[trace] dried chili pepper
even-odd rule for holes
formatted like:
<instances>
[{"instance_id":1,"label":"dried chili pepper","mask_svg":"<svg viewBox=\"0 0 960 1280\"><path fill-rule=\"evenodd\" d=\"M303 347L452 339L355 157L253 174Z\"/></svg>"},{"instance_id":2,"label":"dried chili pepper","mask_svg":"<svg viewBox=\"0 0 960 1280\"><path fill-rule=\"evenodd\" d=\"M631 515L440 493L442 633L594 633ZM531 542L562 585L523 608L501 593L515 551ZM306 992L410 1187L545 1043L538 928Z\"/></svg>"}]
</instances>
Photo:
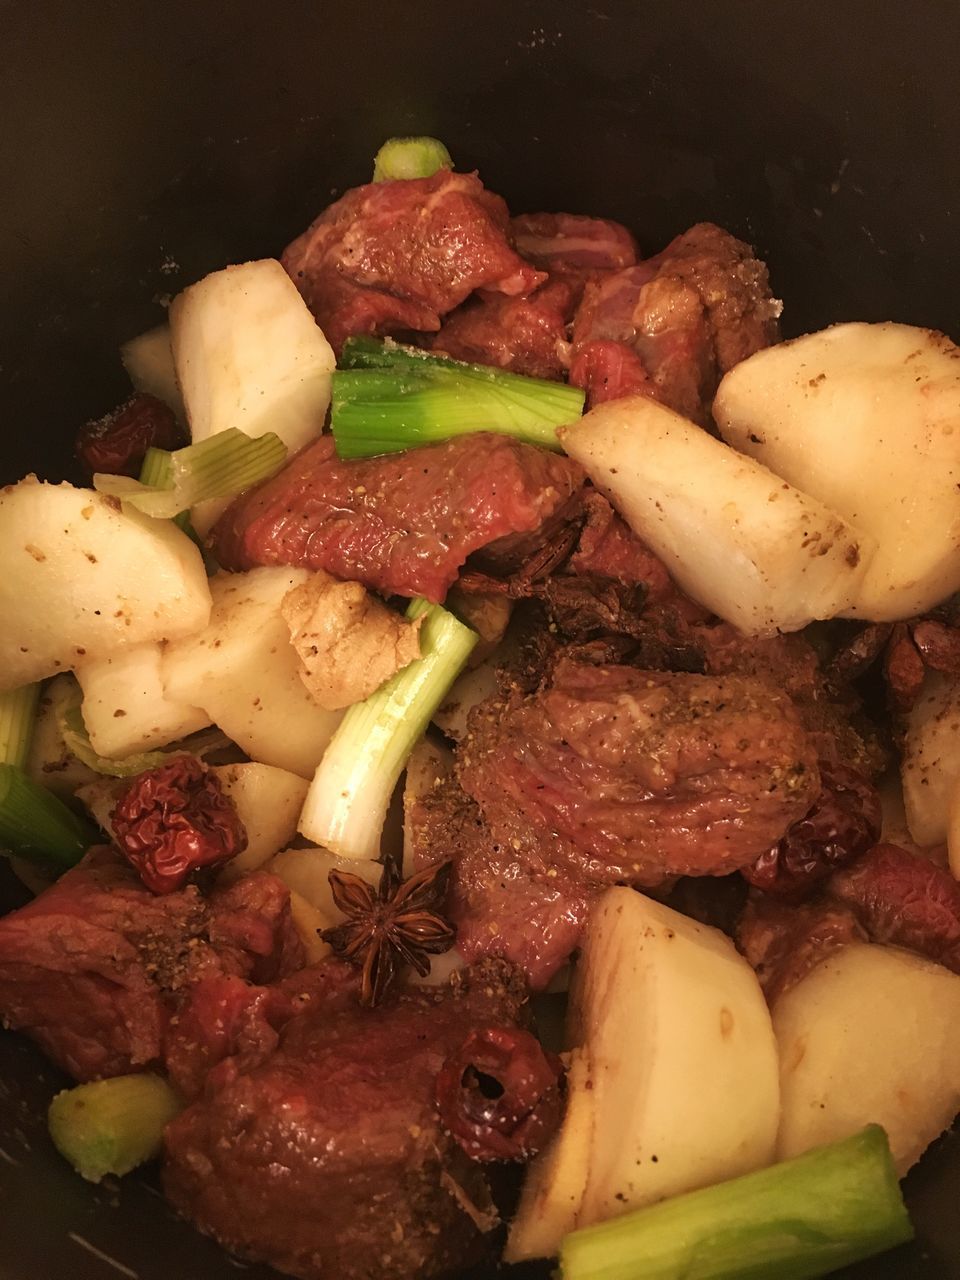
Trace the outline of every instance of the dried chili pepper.
<instances>
[{"instance_id":1,"label":"dried chili pepper","mask_svg":"<svg viewBox=\"0 0 960 1280\"><path fill-rule=\"evenodd\" d=\"M809 891L839 867L847 864L867 851L879 838L881 826L881 808L879 794L868 778L854 769L840 765L821 765L822 791L810 811L790 827L784 837L740 873L751 885L769 892L784 895L801 895Z\"/></svg>"},{"instance_id":2,"label":"dried chili pepper","mask_svg":"<svg viewBox=\"0 0 960 1280\"><path fill-rule=\"evenodd\" d=\"M470 1158L478 1161L525 1160L540 1150L558 1128L563 1114L563 1072L559 1057L546 1051L531 1033L515 1027L492 1026L472 1031L456 1053L447 1058L436 1079L435 1094L442 1124Z\"/></svg>"},{"instance_id":3,"label":"dried chili pepper","mask_svg":"<svg viewBox=\"0 0 960 1280\"><path fill-rule=\"evenodd\" d=\"M85 424L79 431L76 442L76 452L82 464L92 474L99 472L138 477L145 456L149 448L176 449L186 441L173 412L164 402L146 393L136 393L123 404L102 418Z\"/></svg>"},{"instance_id":4,"label":"dried chili pepper","mask_svg":"<svg viewBox=\"0 0 960 1280\"><path fill-rule=\"evenodd\" d=\"M166 764L136 776L110 816L117 845L151 891L161 895L180 889L193 871L221 865L247 848L247 834L231 799L223 793L218 777L193 756L181 755Z\"/></svg>"}]
</instances>

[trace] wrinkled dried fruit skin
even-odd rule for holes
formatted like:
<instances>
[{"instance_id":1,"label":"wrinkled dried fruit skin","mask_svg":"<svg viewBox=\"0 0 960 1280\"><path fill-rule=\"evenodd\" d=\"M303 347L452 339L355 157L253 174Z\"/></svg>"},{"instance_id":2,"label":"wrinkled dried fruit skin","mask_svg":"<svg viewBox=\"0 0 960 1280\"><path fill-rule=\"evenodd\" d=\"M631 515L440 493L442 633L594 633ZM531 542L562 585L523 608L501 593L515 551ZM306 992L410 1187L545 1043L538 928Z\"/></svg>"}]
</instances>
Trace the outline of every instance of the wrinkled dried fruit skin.
<instances>
[{"instance_id":1,"label":"wrinkled dried fruit skin","mask_svg":"<svg viewBox=\"0 0 960 1280\"><path fill-rule=\"evenodd\" d=\"M159 399L146 393L136 393L122 405L101 419L86 423L79 431L76 442L76 452L83 466L92 474L99 472L138 477L146 453L150 447L173 450L186 442L172 410Z\"/></svg>"},{"instance_id":2,"label":"wrinkled dried fruit skin","mask_svg":"<svg viewBox=\"0 0 960 1280\"><path fill-rule=\"evenodd\" d=\"M436 1079L436 1098L442 1124L470 1158L478 1161L526 1160L542 1148L558 1128L563 1114L562 1067L558 1057L545 1051L533 1035L523 1029L500 1026L491 1026L473 1031L456 1052L446 1060Z\"/></svg>"},{"instance_id":3,"label":"wrinkled dried fruit skin","mask_svg":"<svg viewBox=\"0 0 960 1280\"><path fill-rule=\"evenodd\" d=\"M118 847L152 892L165 895L181 888L194 870L220 866L247 848L247 835L233 802L223 794L219 779L193 756L183 755L166 764L137 776L120 799L111 817Z\"/></svg>"},{"instance_id":4,"label":"wrinkled dried fruit skin","mask_svg":"<svg viewBox=\"0 0 960 1280\"><path fill-rule=\"evenodd\" d=\"M879 837L881 826L881 807L878 791L864 775L843 765L821 764L822 791L810 811L790 828L785 836L742 872L751 885L774 894L796 896L807 893L839 867L851 862L872 846Z\"/></svg>"},{"instance_id":5,"label":"wrinkled dried fruit skin","mask_svg":"<svg viewBox=\"0 0 960 1280\"><path fill-rule=\"evenodd\" d=\"M924 665L944 674L954 676L960 675L960 630L934 619L926 619L915 624L911 629L913 642L923 661Z\"/></svg>"},{"instance_id":6,"label":"wrinkled dried fruit skin","mask_svg":"<svg viewBox=\"0 0 960 1280\"><path fill-rule=\"evenodd\" d=\"M907 711L914 705L922 686L925 672L923 659L906 624L898 623L894 628L884 657L884 672L894 707L901 711Z\"/></svg>"}]
</instances>

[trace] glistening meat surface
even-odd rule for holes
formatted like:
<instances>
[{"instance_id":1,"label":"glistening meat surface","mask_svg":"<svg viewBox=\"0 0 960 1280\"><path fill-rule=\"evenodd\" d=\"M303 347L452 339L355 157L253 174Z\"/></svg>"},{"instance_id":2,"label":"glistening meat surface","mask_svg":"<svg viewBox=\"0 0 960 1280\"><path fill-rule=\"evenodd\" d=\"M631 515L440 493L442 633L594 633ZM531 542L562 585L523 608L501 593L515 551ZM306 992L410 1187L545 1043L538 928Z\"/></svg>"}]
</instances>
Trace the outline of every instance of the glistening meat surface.
<instances>
[{"instance_id":1,"label":"glistening meat surface","mask_svg":"<svg viewBox=\"0 0 960 1280\"><path fill-rule=\"evenodd\" d=\"M460 304L479 287L511 296L529 293L545 280L545 275L518 256L509 243L507 207L499 197L484 190L478 176L441 170L430 178L369 184L351 190L322 213L284 252L282 260L334 349L339 351L347 337L358 334L390 333L402 330L437 331L441 316Z\"/></svg>"},{"instance_id":2,"label":"glistening meat surface","mask_svg":"<svg viewBox=\"0 0 960 1280\"><path fill-rule=\"evenodd\" d=\"M586 388L591 402L612 398L611 390L622 386L653 395L671 408L695 420L705 421L720 375L748 356L778 340L780 304L771 296L767 270L749 246L713 224L701 222L673 240L659 255L588 286L575 320L573 380ZM644 387L637 368L624 356L619 366L611 349L593 349L596 343L619 343L635 353L653 384ZM624 364L634 371L626 375Z\"/></svg>"},{"instance_id":3,"label":"glistening meat surface","mask_svg":"<svg viewBox=\"0 0 960 1280\"><path fill-rule=\"evenodd\" d=\"M256 1069L209 1083L206 1094L167 1128L164 1186L175 1207L235 1252L260 1259L301 1280L404 1280L463 1269L485 1252L484 1234L496 1221L482 1167L470 1163L440 1125L434 1095L436 1078L447 1057L457 1052L470 1032L486 1026L513 1026L523 1000L522 989L506 966L488 965L459 977L450 989L411 991L375 1010L321 1006L288 1023L277 1051Z\"/></svg>"},{"instance_id":4,"label":"glistening meat surface","mask_svg":"<svg viewBox=\"0 0 960 1280\"><path fill-rule=\"evenodd\" d=\"M483 550L488 558L516 560L582 487L583 474L573 461L502 436L480 433L434 445L370 459L339 460L331 436L322 437L264 485L237 499L213 531L212 546L220 564L232 571L270 564L308 566L392 594L442 601L468 555Z\"/></svg>"},{"instance_id":5,"label":"glistening meat surface","mask_svg":"<svg viewBox=\"0 0 960 1280\"><path fill-rule=\"evenodd\" d=\"M509 843L533 832L547 861L574 873L582 882L654 884L673 874L724 874L750 862L808 810L820 788L815 749L789 701L771 682L749 677L712 677L560 661L551 686L527 698L490 701L475 710L457 763L461 785L477 802L497 841Z\"/></svg>"}]
</instances>

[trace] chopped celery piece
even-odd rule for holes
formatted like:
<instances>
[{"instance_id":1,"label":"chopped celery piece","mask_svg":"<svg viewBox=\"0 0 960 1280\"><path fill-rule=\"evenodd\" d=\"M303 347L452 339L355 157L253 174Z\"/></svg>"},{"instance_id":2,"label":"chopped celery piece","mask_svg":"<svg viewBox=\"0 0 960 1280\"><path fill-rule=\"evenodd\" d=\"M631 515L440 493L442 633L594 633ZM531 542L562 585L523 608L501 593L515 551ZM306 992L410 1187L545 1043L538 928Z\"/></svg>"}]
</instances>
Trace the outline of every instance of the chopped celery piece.
<instances>
[{"instance_id":1,"label":"chopped celery piece","mask_svg":"<svg viewBox=\"0 0 960 1280\"><path fill-rule=\"evenodd\" d=\"M381 342L360 338L346 342L339 369L333 376L331 424L339 456L347 458L398 451L472 432L487 431L509 435L528 443L560 451L556 429L577 420L584 410L584 392L561 382L531 378L478 364L471 364L426 354L391 341Z\"/></svg>"},{"instance_id":2,"label":"chopped celery piece","mask_svg":"<svg viewBox=\"0 0 960 1280\"><path fill-rule=\"evenodd\" d=\"M173 454L169 451L151 447L145 455L139 478L140 483L150 488L169 490L173 488ZM202 550L202 545L190 522L189 513L185 510L172 517L174 523L192 538Z\"/></svg>"},{"instance_id":3,"label":"chopped celery piece","mask_svg":"<svg viewBox=\"0 0 960 1280\"><path fill-rule=\"evenodd\" d=\"M0 763L21 767L26 763L33 735L41 684L35 682L0 694Z\"/></svg>"},{"instance_id":4,"label":"chopped celery piece","mask_svg":"<svg viewBox=\"0 0 960 1280\"><path fill-rule=\"evenodd\" d=\"M252 439L236 428L230 428L200 442L172 452L168 464L155 457L145 461L149 474L157 475L163 483L148 484L126 477L99 473L94 476L94 489L127 502L145 515L157 518L172 518L203 501L235 495L266 479L277 471L287 459L287 449L278 436L271 432Z\"/></svg>"},{"instance_id":5,"label":"chopped celery piece","mask_svg":"<svg viewBox=\"0 0 960 1280\"><path fill-rule=\"evenodd\" d=\"M151 1074L132 1074L81 1085L58 1094L51 1103L48 1114L49 1131L55 1146L85 1179L95 1183L108 1175L121 1176L160 1154L164 1127L182 1111L183 1104L166 1080Z\"/></svg>"},{"instance_id":6,"label":"chopped celery piece","mask_svg":"<svg viewBox=\"0 0 960 1280\"><path fill-rule=\"evenodd\" d=\"M453 169L453 162L449 152L443 143L431 136L395 137L388 140L381 146L375 157L373 182L378 183L391 180L429 177L442 168Z\"/></svg>"},{"instance_id":7,"label":"chopped celery piece","mask_svg":"<svg viewBox=\"0 0 960 1280\"><path fill-rule=\"evenodd\" d=\"M348 709L328 747L311 783L301 816L299 831L309 839L337 854L360 859L376 857L386 812L395 786L408 757L478 641L478 636L443 608L419 598L412 601L405 614L411 620L424 616L420 632L421 657L394 675L370 697Z\"/></svg>"},{"instance_id":8,"label":"chopped celery piece","mask_svg":"<svg viewBox=\"0 0 960 1280\"><path fill-rule=\"evenodd\" d=\"M97 842L97 833L50 792L32 781L18 767L8 764L0 764L0 844L14 853L62 870L76 864L91 845Z\"/></svg>"},{"instance_id":9,"label":"chopped celery piece","mask_svg":"<svg viewBox=\"0 0 960 1280\"><path fill-rule=\"evenodd\" d=\"M885 1132L874 1124L852 1137L763 1170L643 1209L569 1235L560 1247L561 1280L760 1280L803 1280L824 1275L912 1238L913 1229L902 1199Z\"/></svg>"}]
</instances>

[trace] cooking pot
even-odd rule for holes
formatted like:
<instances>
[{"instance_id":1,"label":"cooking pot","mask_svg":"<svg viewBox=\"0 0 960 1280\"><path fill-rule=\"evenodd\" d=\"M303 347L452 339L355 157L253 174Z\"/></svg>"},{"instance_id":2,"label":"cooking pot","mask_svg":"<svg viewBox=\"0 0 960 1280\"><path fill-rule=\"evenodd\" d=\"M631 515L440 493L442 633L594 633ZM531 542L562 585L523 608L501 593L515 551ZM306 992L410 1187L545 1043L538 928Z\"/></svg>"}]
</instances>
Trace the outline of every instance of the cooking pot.
<instances>
[{"instance_id":1,"label":"cooking pot","mask_svg":"<svg viewBox=\"0 0 960 1280\"><path fill-rule=\"evenodd\" d=\"M892 3L887 0L588 0L377 3L373 0L36 0L32 5L0 0L0 252L4 295L0 318L0 471L5 482L31 469L50 479L71 476L70 442L78 423L109 408L127 394L117 344L161 320L163 301L196 278L226 263L275 254L342 190L368 178L375 148L390 134L429 133L443 137L460 168L473 168L517 210L561 209L607 216L629 224L649 252L698 219L714 220L755 244L769 263L788 335L845 319L906 321L960 333L960 193L958 64L960 8L953 0ZM170 1215L149 1174L93 1189L82 1183L52 1150L42 1117L60 1079L28 1043L0 1035L0 1276L5 1280L156 1280L235 1277L237 1264ZM885 1279L960 1277L960 1149L949 1135L927 1155L905 1184L918 1242L845 1274ZM1 905L15 905L18 890L10 878ZM249 1280L274 1274L249 1267Z\"/></svg>"}]
</instances>

